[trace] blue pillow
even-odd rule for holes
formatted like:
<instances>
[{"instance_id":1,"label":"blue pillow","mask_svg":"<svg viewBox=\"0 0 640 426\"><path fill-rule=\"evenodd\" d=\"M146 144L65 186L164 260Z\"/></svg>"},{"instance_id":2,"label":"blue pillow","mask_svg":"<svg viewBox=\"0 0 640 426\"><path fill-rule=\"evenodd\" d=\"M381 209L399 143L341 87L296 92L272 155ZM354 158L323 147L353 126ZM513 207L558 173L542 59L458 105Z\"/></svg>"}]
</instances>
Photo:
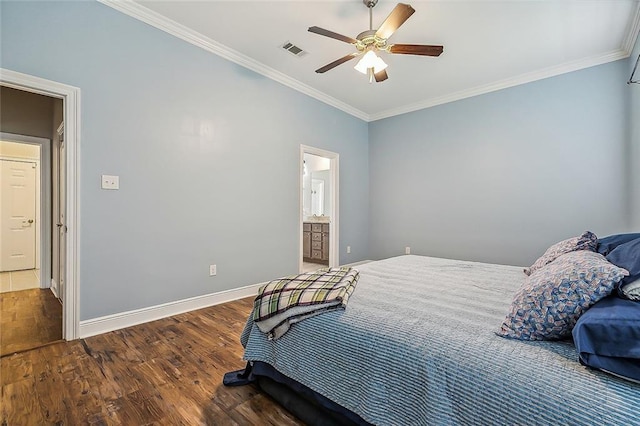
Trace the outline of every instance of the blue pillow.
<instances>
[{"instance_id":1,"label":"blue pillow","mask_svg":"<svg viewBox=\"0 0 640 426\"><path fill-rule=\"evenodd\" d=\"M602 255L606 256L613 250L620 245L631 241L640 238L640 233L627 233L623 234L618 234L605 237L598 240L597 251Z\"/></svg>"},{"instance_id":2,"label":"blue pillow","mask_svg":"<svg viewBox=\"0 0 640 426\"><path fill-rule=\"evenodd\" d=\"M633 282L640 278L640 238L639 238L617 246L605 257L609 262L621 268L626 269L629 273L620 283L620 287L624 286Z\"/></svg>"},{"instance_id":3,"label":"blue pillow","mask_svg":"<svg viewBox=\"0 0 640 426\"><path fill-rule=\"evenodd\" d=\"M640 381L640 304L613 296L599 301L586 311L579 319L572 332L574 341L581 363L632 380Z\"/></svg>"}]
</instances>

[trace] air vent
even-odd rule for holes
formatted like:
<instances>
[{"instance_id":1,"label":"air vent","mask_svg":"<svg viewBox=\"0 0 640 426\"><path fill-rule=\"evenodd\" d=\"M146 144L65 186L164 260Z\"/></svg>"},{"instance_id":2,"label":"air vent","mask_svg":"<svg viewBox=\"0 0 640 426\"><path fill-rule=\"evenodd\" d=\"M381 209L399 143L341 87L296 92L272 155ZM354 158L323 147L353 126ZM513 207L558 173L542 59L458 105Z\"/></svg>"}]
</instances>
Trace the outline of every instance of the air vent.
<instances>
[{"instance_id":1,"label":"air vent","mask_svg":"<svg viewBox=\"0 0 640 426\"><path fill-rule=\"evenodd\" d=\"M288 52L297 57L301 57L307 54L307 52L306 51L290 42L285 42L281 47Z\"/></svg>"}]
</instances>

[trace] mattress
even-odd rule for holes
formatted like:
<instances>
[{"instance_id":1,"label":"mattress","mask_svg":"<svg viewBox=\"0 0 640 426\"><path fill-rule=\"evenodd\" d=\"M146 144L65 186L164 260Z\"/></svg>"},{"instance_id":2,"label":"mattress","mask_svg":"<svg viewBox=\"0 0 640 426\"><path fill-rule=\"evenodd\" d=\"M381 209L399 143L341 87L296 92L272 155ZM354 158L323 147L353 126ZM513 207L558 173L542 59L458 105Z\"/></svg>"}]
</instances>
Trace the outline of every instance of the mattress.
<instances>
[{"instance_id":1,"label":"mattress","mask_svg":"<svg viewBox=\"0 0 640 426\"><path fill-rule=\"evenodd\" d=\"M245 360L267 362L281 373L355 413L368 422L383 425L518 424L535 425L633 425L630 415L640 403L640 386L580 365L573 341L549 342L525 342L501 338L495 335L505 316L513 296L525 277L521 267L498 265L416 256L402 256L359 266L360 279L346 309L317 316L296 324L280 339L271 342L249 320L242 336Z\"/></svg>"}]
</instances>

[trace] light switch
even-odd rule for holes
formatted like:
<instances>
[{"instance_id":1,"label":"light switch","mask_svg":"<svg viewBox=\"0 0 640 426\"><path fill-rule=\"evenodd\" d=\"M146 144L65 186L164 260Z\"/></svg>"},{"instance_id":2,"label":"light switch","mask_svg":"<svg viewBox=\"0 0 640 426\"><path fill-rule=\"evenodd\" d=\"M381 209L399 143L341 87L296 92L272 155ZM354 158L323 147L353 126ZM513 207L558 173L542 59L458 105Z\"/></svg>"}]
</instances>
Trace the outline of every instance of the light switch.
<instances>
[{"instance_id":1,"label":"light switch","mask_svg":"<svg viewBox=\"0 0 640 426\"><path fill-rule=\"evenodd\" d=\"M107 175L102 175L101 188L103 189L118 190L119 188L119 176Z\"/></svg>"}]
</instances>

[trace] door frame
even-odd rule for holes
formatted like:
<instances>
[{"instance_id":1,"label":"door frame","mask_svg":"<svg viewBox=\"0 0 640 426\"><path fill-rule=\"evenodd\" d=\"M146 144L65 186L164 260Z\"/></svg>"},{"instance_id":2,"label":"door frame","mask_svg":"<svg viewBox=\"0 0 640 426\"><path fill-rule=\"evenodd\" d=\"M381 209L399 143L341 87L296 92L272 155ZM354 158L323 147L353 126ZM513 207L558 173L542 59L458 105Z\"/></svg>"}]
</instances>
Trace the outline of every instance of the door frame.
<instances>
[{"instance_id":1,"label":"door frame","mask_svg":"<svg viewBox=\"0 0 640 426\"><path fill-rule=\"evenodd\" d=\"M51 288L55 290L56 297L60 298L61 293L64 289L63 285L65 277L60 276L60 271L65 269L60 267L62 257L60 248L62 239L61 232L67 232L58 226L58 224L64 224L67 220L61 221L60 199L62 190L60 177L62 173L61 161L61 157L60 153L64 146L64 121L62 121L53 135L52 146L52 179L56 180L52 187L53 188L52 195L52 241L51 239L52 249L51 266L52 270L51 277Z\"/></svg>"},{"instance_id":2,"label":"door frame","mask_svg":"<svg viewBox=\"0 0 640 426\"><path fill-rule=\"evenodd\" d=\"M46 277L51 275L51 263L44 261L51 258L51 209L52 205L51 186L51 174L50 139L10 133L4 132L0 132L0 137L3 141L33 145L38 145L40 148L39 159L37 163L39 179L39 196L38 223L40 235L39 238L39 261L40 267L39 288L50 288L51 283L46 281ZM30 160L13 158L0 156L0 158L7 160L24 161L32 162Z\"/></svg>"},{"instance_id":3,"label":"door frame","mask_svg":"<svg viewBox=\"0 0 640 426\"><path fill-rule=\"evenodd\" d=\"M63 100L63 116L66 144L66 190L67 236L65 280L66 284L63 297L63 324L62 335L65 340L73 340L79 338L79 325L80 311L79 307L80 269L80 175L80 113L81 109L79 88L0 67L0 85L16 89L39 94Z\"/></svg>"},{"instance_id":4,"label":"door frame","mask_svg":"<svg viewBox=\"0 0 640 426\"><path fill-rule=\"evenodd\" d=\"M303 196L302 192L303 188L304 154L310 154L319 156L330 159L330 170L331 182L329 186L331 192L330 227L330 242L329 267L335 267L339 265L339 154L334 152L314 147L301 144L300 149L298 177L299 189L299 204L298 208L299 214L299 266L298 271L302 273L303 267L303 224L304 220L303 213Z\"/></svg>"}]
</instances>

